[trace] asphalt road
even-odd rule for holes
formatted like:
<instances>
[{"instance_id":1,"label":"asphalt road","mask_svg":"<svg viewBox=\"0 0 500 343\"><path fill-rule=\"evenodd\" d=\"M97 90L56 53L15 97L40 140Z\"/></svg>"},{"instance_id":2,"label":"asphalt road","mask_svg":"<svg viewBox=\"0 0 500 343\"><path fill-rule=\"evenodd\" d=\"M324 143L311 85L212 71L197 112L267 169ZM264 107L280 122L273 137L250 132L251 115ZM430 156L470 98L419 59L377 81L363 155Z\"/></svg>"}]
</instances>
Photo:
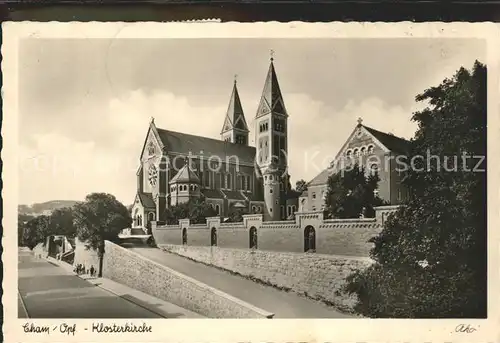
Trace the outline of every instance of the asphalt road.
<instances>
[{"instance_id":1,"label":"asphalt road","mask_svg":"<svg viewBox=\"0 0 500 343\"><path fill-rule=\"evenodd\" d=\"M28 317L33 318L161 318L159 315L102 289L72 274L60 267L42 259L36 259L30 251L19 250L18 281L19 294L18 299L19 317L24 318Z\"/></svg>"},{"instance_id":2,"label":"asphalt road","mask_svg":"<svg viewBox=\"0 0 500 343\"><path fill-rule=\"evenodd\" d=\"M353 318L321 303L302 297L294 293L282 291L267 285L260 284L250 280L213 267L204 265L170 253L165 252L160 249L147 247L128 247L129 249L138 253L154 261L164 265L188 276L260 308L275 314L275 318Z\"/></svg>"}]
</instances>

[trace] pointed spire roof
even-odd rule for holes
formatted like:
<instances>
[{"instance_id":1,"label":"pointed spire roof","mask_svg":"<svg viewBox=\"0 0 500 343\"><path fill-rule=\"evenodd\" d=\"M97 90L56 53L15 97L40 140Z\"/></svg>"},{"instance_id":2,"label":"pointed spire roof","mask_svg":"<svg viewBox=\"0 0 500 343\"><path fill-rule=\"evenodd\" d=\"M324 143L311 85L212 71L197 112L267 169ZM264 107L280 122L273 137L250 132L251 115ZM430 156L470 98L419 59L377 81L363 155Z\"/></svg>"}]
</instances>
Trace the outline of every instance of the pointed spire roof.
<instances>
[{"instance_id":1,"label":"pointed spire roof","mask_svg":"<svg viewBox=\"0 0 500 343\"><path fill-rule=\"evenodd\" d=\"M186 159L186 163L171 180L169 183L171 184L176 183L183 183L187 182L192 183L200 183L200 181L198 177L194 171L190 168L188 159Z\"/></svg>"},{"instance_id":2,"label":"pointed spire roof","mask_svg":"<svg viewBox=\"0 0 500 343\"><path fill-rule=\"evenodd\" d=\"M235 78L232 92L223 126L221 132L221 133L225 132L234 128L249 132L248 127L245 119L243 110L240 98L237 87L237 82Z\"/></svg>"},{"instance_id":3,"label":"pointed spire roof","mask_svg":"<svg viewBox=\"0 0 500 343\"><path fill-rule=\"evenodd\" d=\"M274 59L275 58L271 57L268 71L263 90L259 106L256 117L263 115L272 111L278 113L282 114L287 115L285 107L277 76L274 65Z\"/></svg>"}]
</instances>

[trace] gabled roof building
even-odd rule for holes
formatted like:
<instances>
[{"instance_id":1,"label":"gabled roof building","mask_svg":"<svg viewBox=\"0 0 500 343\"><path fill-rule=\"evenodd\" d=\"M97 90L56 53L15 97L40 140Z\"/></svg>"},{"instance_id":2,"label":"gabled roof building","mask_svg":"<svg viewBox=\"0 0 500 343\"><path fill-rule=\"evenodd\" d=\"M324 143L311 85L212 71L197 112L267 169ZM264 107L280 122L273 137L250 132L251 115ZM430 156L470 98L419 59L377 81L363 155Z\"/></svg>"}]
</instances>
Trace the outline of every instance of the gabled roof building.
<instances>
[{"instance_id":1,"label":"gabled roof building","mask_svg":"<svg viewBox=\"0 0 500 343\"><path fill-rule=\"evenodd\" d=\"M299 199L299 211L315 211L324 209L328 178L333 174L357 164L363 166L367 173L378 173L380 180L376 192L379 197L391 205L401 204L408 196L408 191L402 183L406 158L402 158L408 156L409 141L389 133L382 132L362 124L363 120L359 119L357 124L345 142L328 168L322 171L307 184L307 190L302 193Z\"/></svg>"}]
</instances>

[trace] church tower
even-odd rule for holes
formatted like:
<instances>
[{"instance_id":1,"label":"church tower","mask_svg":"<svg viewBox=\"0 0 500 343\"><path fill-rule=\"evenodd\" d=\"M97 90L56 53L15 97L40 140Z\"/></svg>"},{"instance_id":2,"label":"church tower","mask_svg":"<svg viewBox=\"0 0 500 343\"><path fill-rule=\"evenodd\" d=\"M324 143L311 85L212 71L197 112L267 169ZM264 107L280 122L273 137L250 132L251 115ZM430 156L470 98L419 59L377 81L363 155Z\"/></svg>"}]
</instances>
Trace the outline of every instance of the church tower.
<instances>
[{"instance_id":1,"label":"church tower","mask_svg":"<svg viewBox=\"0 0 500 343\"><path fill-rule=\"evenodd\" d=\"M249 131L244 115L239 95L237 88L237 83L236 79L235 79L231 96L228 108L221 133L221 139L229 142L244 145L248 145L248 135Z\"/></svg>"},{"instance_id":2,"label":"church tower","mask_svg":"<svg viewBox=\"0 0 500 343\"><path fill-rule=\"evenodd\" d=\"M288 188L287 157L288 136L287 138L288 118L274 65L274 58L271 57L268 71L255 119L256 126L255 131L256 137L257 163L262 173L264 186L266 207L269 211L268 215L270 220L280 220L280 213L279 209L281 204L280 193Z\"/></svg>"}]
</instances>

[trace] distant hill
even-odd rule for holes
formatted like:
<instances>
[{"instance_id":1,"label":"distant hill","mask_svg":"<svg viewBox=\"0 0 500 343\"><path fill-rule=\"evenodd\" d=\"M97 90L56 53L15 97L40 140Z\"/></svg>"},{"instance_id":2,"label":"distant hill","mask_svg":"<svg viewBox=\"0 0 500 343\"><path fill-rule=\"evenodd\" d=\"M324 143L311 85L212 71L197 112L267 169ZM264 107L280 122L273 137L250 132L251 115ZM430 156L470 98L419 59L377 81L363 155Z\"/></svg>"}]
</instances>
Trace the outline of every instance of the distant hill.
<instances>
[{"instance_id":1,"label":"distant hill","mask_svg":"<svg viewBox=\"0 0 500 343\"><path fill-rule=\"evenodd\" d=\"M49 214L53 211L57 209L67 207L71 207L77 203L77 201L69 200L54 200L41 203L36 203L32 205L18 205L18 214L27 214L36 215Z\"/></svg>"}]
</instances>

